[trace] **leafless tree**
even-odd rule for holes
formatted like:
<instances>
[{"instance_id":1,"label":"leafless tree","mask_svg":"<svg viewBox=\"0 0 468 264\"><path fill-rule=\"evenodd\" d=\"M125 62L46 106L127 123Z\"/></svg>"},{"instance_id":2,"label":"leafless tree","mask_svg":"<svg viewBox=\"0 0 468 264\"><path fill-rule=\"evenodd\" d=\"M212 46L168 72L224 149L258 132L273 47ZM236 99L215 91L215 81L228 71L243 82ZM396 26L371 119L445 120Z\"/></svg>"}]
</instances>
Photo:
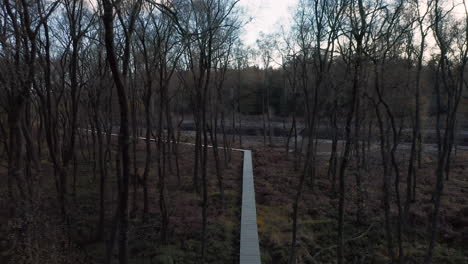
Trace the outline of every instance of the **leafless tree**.
<instances>
[{"instance_id":1,"label":"leafless tree","mask_svg":"<svg viewBox=\"0 0 468 264\"><path fill-rule=\"evenodd\" d=\"M334 2L316 1L304 2L298 13L299 17L297 22L298 38L301 60L301 79L305 103L306 114L305 118L308 141L306 148L306 154L303 171L300 177L293 205L293 225L291 245L289 256L289 263L296 263L296 253L299 203L302 195L305 180L306 176L311 177L312 184L314 184L315 178L315 166L316 146L315 141L319 112L319 94L323 87L330 69L334 51L334 44L338 36L337 32L344 9L344 2L338 1ZM309 87L309 77L307 77L309 66L313 71L314 75L312 87Z\"/></svg>"},{"instance_id":2,"label":"leafless tree","mask_svg":"<svg viewBox=\"0 0 468 264\"><path fill-rule=\"evenodd\" d=\"M439 0L435 0L432 16L433 25L432 29L440 51L435 68L435 80L434 85L436 93L437 111L436 129L437 137L437 167L435 172L436 180L436 185L432 196L433 208L433 212L431 218L430 241L425 259L425 263L432 263L433 254L439 230L439 216L444 187L444 181L449 179L451 155L454 143L454 135L457 113L464 84L464 77L466 66L468 59L468 25L466 19L468 14L465 0L465 20L458 24L452 24L450 20L450 11L444 11ZM445 109L445 118L441 114Z\"/></svg>"}]
</instances>

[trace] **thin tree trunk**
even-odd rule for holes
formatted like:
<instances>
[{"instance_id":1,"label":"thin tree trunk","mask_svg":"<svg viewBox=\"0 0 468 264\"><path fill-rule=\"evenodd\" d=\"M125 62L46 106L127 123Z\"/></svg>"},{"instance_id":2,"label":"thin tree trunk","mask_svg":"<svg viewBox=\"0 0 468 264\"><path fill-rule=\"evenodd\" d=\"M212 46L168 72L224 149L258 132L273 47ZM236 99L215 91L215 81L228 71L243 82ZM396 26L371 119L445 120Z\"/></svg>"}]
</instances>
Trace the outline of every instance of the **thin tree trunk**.
<instances>
[{"instance_id":1,"label":"thin tree trunk","mask_svg":"<svg viewBox=\"0 0 468 264\"><path fill-rule=\"evenodd\" d=\"M105 31L105 44L107 52L107 57L117 91L120 109L119 150L122 157L122 182L119 191L119 204L118 209L120 233L119 234L119 264L128 264L128 199L130 170L129 163L129 131L128 102L124 84L119 71L119 68L114 45L114 27L113 23L114 19L113 4L108 0L103 0L103 6L104 12L102 17Z\"/></svg>"}]
</instances>

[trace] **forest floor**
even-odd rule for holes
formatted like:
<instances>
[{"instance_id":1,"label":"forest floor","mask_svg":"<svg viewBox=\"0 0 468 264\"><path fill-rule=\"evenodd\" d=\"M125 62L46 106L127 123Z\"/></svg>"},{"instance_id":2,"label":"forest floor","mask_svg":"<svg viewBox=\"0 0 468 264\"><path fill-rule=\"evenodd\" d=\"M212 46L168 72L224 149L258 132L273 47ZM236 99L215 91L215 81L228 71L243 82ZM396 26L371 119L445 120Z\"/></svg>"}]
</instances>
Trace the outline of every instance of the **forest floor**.
<instances>
[{"instance_id":1,"label":"forest floor","mask_svg":"<svg viewBox=\"0 0 468 264\"><path fill-rule=\"evenodd\" d=\"M295 170L293 152L287 158L284 150L258 147L253 152L254 171L259 233L263 263L287 263L292 233L292 206L302 168ZM352 166L348 169L345 205L345 255L348 263L389 263L389 255L387 251L384 221L382 171L378 152L372 152L369 159L369 170L362 170L363 210L361 217L357 219L357 204L356 171ZM329 157L321 154L316 161L317 167L315 181L308 175L299 209L298 254L298 263L335 263L336 259L338 200L338 196L332 191L332 182L327 175ZM459 152L453 163L450 180L446 182L440 215L441 225L433 263L468 263L468 152ZM434 190L436 160L427 153L418 172L416 202L411 205L411 213L408 226L404 227L408 231L404 237L404 248L409 263L422 263L429 242L430 215L432 211L431 195ZM393 224L393 234L396 234L396 225L398 217L395 195L391 196L391 220ZM406 165L400 163L401 175L401 197L404 202L406 187ZM397 239L394 235L393 241L397 255ZM391 191L394 193L393 177Z\"/></svg>"},{"instance_id":2,"label":"forest floor","mask_svg":"<svg viewBox=\"0 0 468 264\"><path fill-rule=\"evenodd\" d=\"M2 216L7 215L6 183L0 184L0 263L103 263L106 255L106 242L109 237L116 206L117 188L114 165L109 171L106 193L106 219L105 240L96 240L99 206L99 170L94 168L93 158L83 140L78 154L76 196L73 192L71 175L68 201L69 227L61 220L55 187L52 164L46 160L42 160L34 210L19 208L20 218L8 219ZM198 263L201 249L201 196L194 193L192 184L194 152L193 146L179 146L181 184L178 184L173 158L171 171L168 167L167 184L167 207L169 211L169 242L163 245L160 236L160 217L156 163L154 151L149 184L150 213L148 222L142 222L142 188L137 195L137 210L133 210L133 187L130 185L130 220L129 241L130 263ZM262 147L263 137L245 137L242 148L253 150L254 174L258 227L263 264L287 263L290 246L292 225L292 206L302 168L294 169L294 153L286 154L282 141L278 138L273 147ZM369 156L368 170L362 170L363 208L361 219L357 219L357 199L355 171L352 164L347 173L345 228L345 252L348 263L389 263L389 256L385 243L382 177L379 152L372 152ZM298 263L334 263L336 258L338 199L332 188L331 180L327 176L329 143L318 143L317 171L314 182L308 176L299 210L298 253ZM216 179L215 168L210 147L208 166L209 192L207 263L238 263L239 246L242 158L242 152L232 152L232 161L223 169L226 208L222 207ZM451 178L446 183L441 210L441 227L433 263L468 263L468 152L460 151L452 165ZM409 223L405 228L404 247L409 263L421 263L428 244L428 233L432 208L431 197L435 184L434 172L436 163L433 154L427 153L418 172L417 199L412 205ZM140 175L143 171L145 152L144 142L140 141L137 148L137 170ZM401 193L404 201L406 171L406 165L401 163ZM396 235L397 209L392 195L391 218ZM7 174L3 165L0 169L0 176ZM190 136L182 140L188 142L194 141ZM117 257L117 243L112 256ZM115 160L115 149L112 155L112 165ZM402 158L407 154L403 152L399 153ZM396 247L396 237L392 237ZM240 147L237 142L233 147Z\"/></svg>"},{"instance_id":3,"label":"forest floor","mask_svg":"<svg viewBox=\"0 0 468 264\"><path fill-rule=\"evenodd\" d=\"M61 220L55 187L52 164L45 160L41 161L40 184L40 198L36 203L37 210L20 210L24 216L13 219L0 217L0 263L103 263L106 255L106 247L115 213L118 186L115 176L115 164L109 171L106 192L106 208L105 239L96 239L99 207L99 169L94 167L91 154L82 145L78 153L76 194L70 184L67 209L69 226ZM166 198L169 217L168 236L168 244L162 244L160 236L161 220L159 205L158 176L154 148L151 172L149 178L149 215L147 223L142 221L143 195L142 187L138 187L136 209L133 202L133 185L130 186L129 202L130 216L129 239L129 253L130 263L199 263L201 248L202 224L202 195L194 192L192 181L193 177L194 147L179 145L179 157L181 184L178 183L174 158L172 158L172 169L168 168ZM233 151L231 160L223 170L225 193L225 206L223 207L217 181L212 149L208 153L208 201L207 248L206 263L238 263L239 244L242 161L242 153ZM144 142L140 141L137 148L137 171L141 175L144 171L145 149ZM0 184L0 216L7 216L6 184ZM4 178L7 171L1 168L0 175ZM113 256L117 257L117 242L116 240ZM221 161L224 161L224 154L220 151ZM115 150L111 156L115 162ZM131 174L135 170L131 165ZM157 145L152 141L152 148Z\"/></svg>"}]
</instances>

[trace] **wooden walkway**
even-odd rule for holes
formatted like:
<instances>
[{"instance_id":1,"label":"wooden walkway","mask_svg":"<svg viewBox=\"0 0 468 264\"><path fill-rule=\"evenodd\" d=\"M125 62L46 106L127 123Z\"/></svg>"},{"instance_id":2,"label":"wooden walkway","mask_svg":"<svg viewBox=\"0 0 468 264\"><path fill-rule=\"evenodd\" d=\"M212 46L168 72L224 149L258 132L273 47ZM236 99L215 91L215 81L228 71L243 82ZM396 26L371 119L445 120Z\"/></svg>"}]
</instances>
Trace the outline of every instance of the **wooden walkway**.
<instances>
[{"instance_id":1,"label":"wooden walkway","mask_svg":"<svg viewBox=\"0 0 468 264\"><path fill-rule=\"evenodd\" d=\"M252 154L250 150L244 150L243 174L242 193L241 231L240 232L240 264L261 264L258 233L257 226L256 207L253 175Z\"/></svg>"},{"instance_id":2,"label":"wooden walkway","mask_svg":"<svg viewBox=\"0 0 468 264\"><path fill-rule=\"evenodd\" d=\"M240 151L244 153L243 164L242 193L241 221L240 240L240 256L239 254L240 264L260 264L261 262L257 225L256 208L253 174L252 155L251 150L239 149L231 148L235 151ZM188 145L196 145L192 143L179 142L179 144ZM83 129L88 132L92 132L93 130ZM147 138L141 137L137 139L144 140ZM118 134L111 133L112 136L118 136ZM155 141L155 139L150 139L151 141Z\"/></svg>"}]
</instances>

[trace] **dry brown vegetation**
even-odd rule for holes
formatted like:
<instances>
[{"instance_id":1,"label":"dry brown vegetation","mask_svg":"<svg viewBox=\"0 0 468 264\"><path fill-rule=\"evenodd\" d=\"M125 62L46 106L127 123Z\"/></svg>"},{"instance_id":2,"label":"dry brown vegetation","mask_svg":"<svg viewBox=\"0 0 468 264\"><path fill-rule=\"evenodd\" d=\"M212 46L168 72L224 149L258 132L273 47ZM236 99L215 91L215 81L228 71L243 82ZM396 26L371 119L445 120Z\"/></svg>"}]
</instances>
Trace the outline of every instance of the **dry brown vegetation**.
<instances>
[{"instance_id":1,"label":"dry brown vegetation","mask_svg":"<svg viewBox=\"0 0 468 264\"><path fill-rule=\"evenodd\" d=\"M260 240L263 263L283 263L287 261L291 237L291 217L293 200L301 171L295 171L292 158L285 158L285 152L260 148L254 151L255 182ZM385 243L382 195L382 174L379 159L373 158L368 171L364 172L365 208L364 221L358 222L356 218L356 188L352 165L347 175L348 181L345 213L346 217L346 261L352 263L389 263L389 258ZM333 263L336 258L336 243L337 195L332 190L331 179L327 178L328 158L322 155L318 161L318 168L315 182L306 183L300 207L298 259L299 263ZM460 152L453 164L453 176L446 186L446 191L442 203L439 245L436 249L434 263L465 263L468 259L468 160L468 153ZM434 170L436 163L429 155L423 162L417 187L417 200L411 212L408 228L410 231L405 240L404 246L410 256L407 260L410 263L421 263L424 257L430 224L428 220L431 213L431 196L435 185ZM392 221L396 221L397 211L394 205L391 209ZM405 188L405 181L400 188Z\"/></svg>"},{"instance_id":2,"label":"dry brown vegetation","mask_svg":"<svg viewBox=\"0 0 468 264\"><path fill-rule=\"evenodd\" d=\"M93 163L84 145L81 146L77 169L76 195L70 197L68 224L60 221L60 214L53 182L49 175L53 174L51 164L45 160L41 161L38 192L32 208L23 208L19 210L22 214L15 218L6 218L8 206L5 204L6 184L0 184L1 195L0 216L0 263L104 263L106 256L106 246L108 237L101 241L95 237L98 222L99 200L99 190L98 179L93 177ZM167 185L167 203L169 210L169 242L164 245L160 243L160 211L158 203L157 174L154 164L149 181L149 198L150 202L149 217L145 223L141 221L143 203L141 185L138 186L137 209L130 206L129 249L131 263L198 263L200 247L202 218L200 208L202 198L193 191L192 176L194 147L179 145L181 184L178 183L174 161L168 172ZM223 168L223 175L226 186L225 193L225 206L222 205L215 175L215 171L212 156L208 162L209 195L208 216L208 234L207 263L237 263L239 247L240 206L242 163L242 152L232 152L231 160L228 167ZM111 168L106 200L106 231L109 235L117 203L117 183L115 177L115 170ZM144 145L141 141L137 148L137 161L138 173L142 173L144 165ZM6 170L0 169L0 176L4 176Z\"/></svg>"}]
</instances>

